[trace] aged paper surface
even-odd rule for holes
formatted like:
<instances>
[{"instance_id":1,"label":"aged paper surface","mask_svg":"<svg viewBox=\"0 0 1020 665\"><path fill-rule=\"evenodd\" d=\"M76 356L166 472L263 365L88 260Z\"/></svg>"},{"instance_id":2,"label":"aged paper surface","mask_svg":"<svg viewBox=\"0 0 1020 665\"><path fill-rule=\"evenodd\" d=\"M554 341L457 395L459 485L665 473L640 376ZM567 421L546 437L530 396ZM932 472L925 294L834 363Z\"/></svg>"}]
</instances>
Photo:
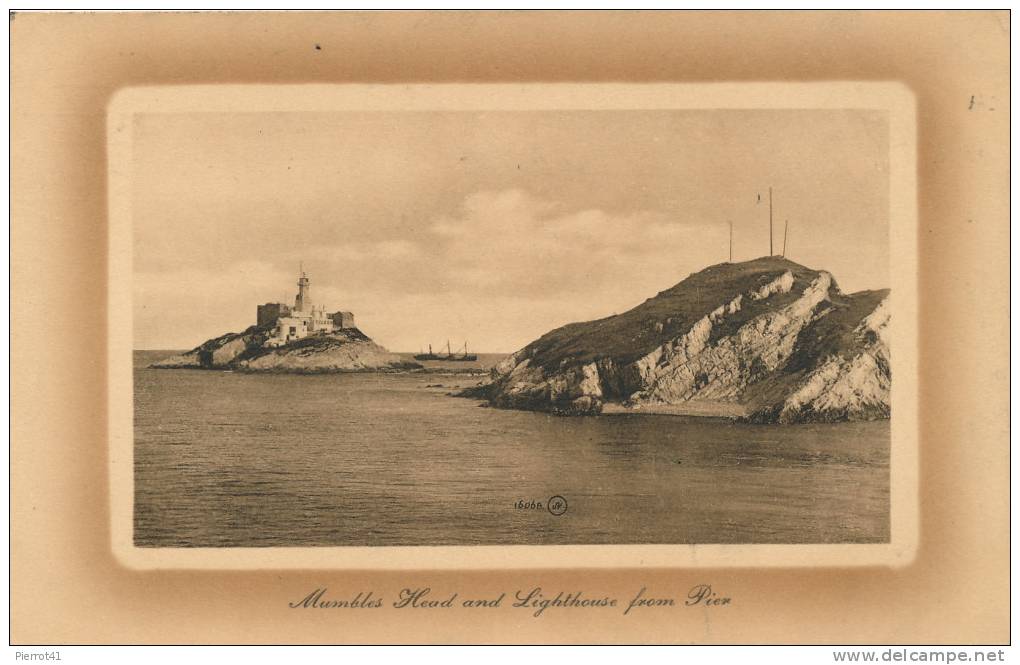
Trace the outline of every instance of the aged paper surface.
<instances>
[{"instance_id":1,"label":"aged paper surface","mask_svg":"<svg viewBox=\"0 0 1020 665\"><path fill-rule=\"evenodd\" d=\"M909 89L895 84L732 84L670 86L670 85L602 85L543 84L533 86L432 85L432 86L301 86L302 87L226 86L208 88L123 89L109 105L110 210L110 319L111 510L113 515L113 550L129 567L203 567L217 569L287 567L287 568L351 568L352 567L394 568L713 567L713 566L906 565L913 559L916 535L916 373L914 346L907 341L916 338L916 263L912 260L916 235L914 165L914 105ZM144 212L146 193L136 180L132 164L151 158L155 163L158 192L166 192L168 174L179 169L192 173L203 166L176 156L182 151L180 138L173 145L173 150L149 158L138 132L143 117L158 127L179 115L220 115L232 122L266 113L266 118L283 112L294 118L295 127L313 135L315 131L302 118L334 114L318 140L366 114L385 114L385 142L392 141L395 130L390 123L410 123L415 113L424 113L432 131L437 120L428 114L455 111L505 114L500 117L499 128L513 122L513 114L523 112L533 117L538 111L574 112L571 122L579 122L587 114L598 116L600 111L626 111L628 124L641 123L642 115L666 111L701 111L708 119L723 114L775 112L777 117L766 121L780 124L788 113L797 113L794 120L802 143L805 140L804 112L785 109L808 109L823 114L827 110L840 116L826 116L822 122L827 124L851 113L869 113L888 126L888 173L883 168L875 182L879 190L889 189L888 212L869 213L888 223L879 223L876 233L884 244L886 235L899 251L899 257L890 267L891 295L886 305L893 312L889 346L896 349L891 355L891 375L897 377L892 391L893 416L888 466L881 464L882 484L891 483L891 501L880 501L882 513L889 513L891 530L888 536L864 529L828 537L803 533L811 518L802 513L775 518L775 528L782 528L781 521L796 519L787 535L772 536L749 530L743 536L730 536L735 526L703 530L700 535L689 535L689 530L675 534L672 543L668 534L649 534L618 529L599 545L575 538L585 538L584 529L607 528L606 522L618 522L621 518L650 521L653 529L663 530L680 518L679 514L688 503L697 511L698 495L689 490L660 518L643 511L641 504L657 500L654 495L632 505L623 503L589 525L537 543L529 539L529 529L552 528L574 517L521 521L520 533L503 536L511 551L494 544L485 530L476 526L474 534L454 539L459 517L446 527L439 520L430 524L430 530L448 530L437 541L421 540L425 535L408 529L402 519L394 522L389 528L398 533L387 541L365 537L357 542L356 526L336 527L332 539L309 540L304 532L323 521L335 523L334 511L356 511L361 496L337 503L334 508L308 509L308 497L295 521L300 525L297 533L276 527L276 538L267 537L277 520L255 518L244 529L253 536L239 535L233 546L208 546L225 541L222 536L200 534L220 528L214 517L192 527L193 518L177 527L180 531L171 537L146 539L146 522L136 517L147 494L161 493L160 503L179 501L180 482L189 483L188 477L181 478L162 493L160 476L183 463L189 467L188 476L205 472L206 465L218 466L207 457L214 453L196 453L199 459L187 463L186 449L174 448L166 469L134 483L135 471L149 460L136 438L145 436L145 412L124 407L132 402L132 389L146 391L145 386L131 381L131 349L147 349L150 345L137 341L144 322L131 323L132 299L145 301L133 309L145 318L145 307L156 307L158 325L155 327L165 335L176 327L173 305L153 301L147 293L132 289L132 276L146 274L130 260L133 249L137 260L146 260L149 254L139 245L140 227L151 223ZM298 423L284 424L284 415L266 416L273 433L268 438L269 445L275 446L282 436L289 452L282 456L273 474L262 483L245 478L250 473L234 463L213 472L223 481L238 485L236 491L248 495L264 493L260 502L263 512L274 503L273 495L308 492L307 486L325 480L315 479L306 473L288 474L295 479L274 490L284 466L310 453L322 462L320 453L304 452L312 448L308 438L330 425L320 420L302 437L275 431L288 426L293 433ZM420 474L423 487L414 496L413 502L435 501L444 504L443 511L467 517L476 504L525 502L519 498L527 494L516 484L490 495L482 486L473 489L466 504L460 504L455 496L443 497L444 485L436 481L438 471ZM468 220L470 239L466 252L470 257L484 250L487 232L503 234L505 228L526 244L538 240L527 236L536 231L524 227L518 206L508 213L504 202L479 201L480 198L504 198L529 196L518 188L502 194L471 194L473 206L494 205L501 216L493 229L482 226L477 219ZM428 467L431 460L411 451L426 431L420 419L402 425L400 414L409 407L406 399L389 415L380 415L395 430L390 436L407 436L407 441L397 447L406 460L386 458L386 464ZM372 258L374 276L365 287L386 277L378 262L427 260L423 254L436 242L430 238L414 251L402 247L401 256L386 256L395 242L410 243L405 231L381 236L385 240L368 245L369 252L383 252ZM190 294L184 301L184 310L198 309L205 317L217 304L203 301L202 292L218 287L210 286L209 266L222 263L233 252L225 246L215 249L213 263L198 263L202 278L195 286L172 284L169 289ZM160 447L201 445L209 449L217 438L215 431L204 434L187 431L165 438L168 412L156 418L153 433L158 437ZM338 445L338 436L357 439L338 467L372 464L367 453L384 442L375 442L358 432L341 435L336 429L328 435L331 449ZM414 510L414 507L389 499L385 490L367 501L369 512L358 521L370 528L383 529L383 514ZM774 458L784 454L782 444L806 430L775 425L764 429L736 429L739 438L766 436L775 441L762 455ZM601 496L597 488L581 484L574 490L591 492L591 497L583 501L567 492L563 482L542 485L536 504L560 491L574 499L574 510L599 511L598 504L611 501L611 496ZM287 214L301 215L304 208L255 223L248 215L238 221L243 232L268 235L278 226L284 234L296 233L295 224ZM411 149L397 152L398 157L388 157L378 177L367 179L364 189L394 187L401 174L392 172L408 168ZM334 204L328 222L312 226L310 245L299 245L298 256L321 250L322 234L344 223L334 217L358 216L347 204L337 211ZM355 271L371 268L359 267L349 248L363 244L351 239L353 228L344 233L337 248L329 251L344 255L343 266L336 273L343 281L356 279ZM474 442L474 427L499 428L494 413L477 425L466 426L462 430L449 422L468 417L458 410L443 417L445 440L463 436ZM162 244L172 267L151 280L178 280L182 265L199 249L191 247L175 253L164 248L175 243L173 234L163 235ZM680 226L681 244L694 249L692 264L700 268L709 262L703 256L719 254L708 246L697 246L692 237L706 231L700 226ZM863 508L837 499L830 511L816 518L832 526L842 521L861 520ZM664 439L673 431L682 438L705 436L700 430L677 429L677 422L670 418L646 419L654 437ZM666 476L654 469L639 471L639 485L647 492L660 477L670 486L697 483L698 477ZM868 262L868 248L857 249L852 242L834 244L823 239L828 233L819 229L815 236L850 261ZM280 390L300 391L311 379L296 379L298 383L270 379L272 393L270 400L257 402L257 409L271 408L272 403L278 402ZM234 429L243 457L258 454L259 427L246 431ZM476 140L445 177L454 181L468 179L462 160L482 158ZM775 484L790 481L784 471L764 481L751 500L765 505ZM422 326L425 315L411 312L396 316L395 334L405 328ZM314 390L364 390L354 377L339 377L338 381L324 384ZM825 163L840 163L833 135L826 133L822 149ZM219 490L187 509L193 515L203 512L208 502L230 502ZM195 380L195 377L178 374L196 372L192 369L168 369L152 380ZM582 266L562 266L548 277L547 291L571 272L586 269ZM530 453L516 448L510 439L497 439L492 444L472 443L470 446L506 445L507 455L528 456ZM749 476L729 476L729 481L719 479L717 471L705 471L713 475L712 483L732 483L731 493L750 480ZM809 435L820 440L838 440L845 427L824 428ZM844 491L827 484L826 494L846 492L850 494L868 492L862 480L849 485ZM247 401L254 377L240 378L237 397L223 398ZM462 484L473 466L469 449L459 451L464 466L458 473ZM151 533L172 533L172 514L151 525ZM853 457L849 467L841 460L835 472L838 477L853 474L853 466L870 463ZM498 316L487 308L498 307L489 303L466 307L465 319L483 309L486 317ZM482 292L488 301L496 299L500 285L492 277L481 277L492 283ZM815 181L802 189L786 188L783 193L810 196L813 189L825 186ZM234 522L252 519L244 516L246 502L219 511L235 511ZM836 170L836 178L851 180L852 165L845 161ZM548 419L538 418L528 437L542 436ZM587 276L585 291L569 298L597 299L600 294L587 292L594 276ZM244 188L235 170L222 185L227 188ZM175 215L159 222L163 232L183 222ZM337 160L360 162L359 159L329 151L327 165ZM709 469L717 469L723 454L717 441ZM668 248L666 259L669 263L682 262L679 248ZM740 518L727 512L716 513L714 520L735 523ZM442 326L445 319L458 316L450 303L438 317ZM818 501L819 494L794 495L786 501ZM308 408L310 395L302 395L288 408ZM450 365L435 368L437 381L455 371ZM652 258L643 255L633 269L647 271ZM587 227L587 232L620 224L615 219ZM552 437L571 437L570 430L553 425ZM225 412L207 415L213 421L238 420ZM280 156L288 164L279 169L284 172L298 167L286 152ZM824 472L822 467L792 481L799 484ZM343 402L328 402L327 412L359 407L348 407ZM796 237L802 246L811 242L810 227ZM435 171L444 168L433 154L424 156ZM186 429L203 426L202 420L186 420L179 426ZM747 464L748 450L741 446L736 465ZM281 241L273 241L268 256L276 256L281 251ZM835 445L844 455L854 445L850 440ZM358 193L333 194L333 201L349 200ZM178 215L195 215L196 204L188 204ZM756 257L761 251L755 243L741 242L751 246L745 251ZM222 130L204 141L215 145L222 140ZM180 399L170 397L173 412L183 407ZM733 197L733 187L728 182L717 186ZM579 459L570 464L573 474L581 474ZM522 285L506 285L518 299ZM611 236L606 244L615 251L620 242ZM225 395L234 384L219 385L216 390ZM771 163L768 170L774 178L781 165ZM298 195L293 190L277 196L293 200ZM157 194L159 207L168 206L165 195ZM647 148L641 148L639 159L650 160ZM497 510L494 521L502 522L509 518ZM229 225L222 217L209 219L213 224ZM852 284L846 271L835 279ZM226 232L225 245L232 243L235 232ZM595 249L591 248L580 259L587 263ZM657 244L664 242L665 230L656 233ZM613 429L609 437L625 436L626 432ZM769 472L771 465L758 468L754 475ZM849 223L860 225L862 221L856 212ZM757 227L742 233L756 239ZM714 185L710 181L697 183L700 190ZM509 262L525 260L519 250ZM866 169L874 171L873 157L867 160ZM489 263L489 271L501 271L497 263ZM212 148L217 160L225 148ZM796 319L795 315L781 312L775 316ZM316 419L314 411L308 411L302 418ZM447 187L471 188L452 181ZM337 152L350 150L349 143L343 143ZM629 271L621 271L620 279L631 278ZM746 146L740 145L737 153L746 156ZM767 510L755 520L769 520ZM182 159L180 167L170 165L171 160ZM382 149L374 144L370 150L376 155ZM214 199L229 198L225 193L216 193ZM331 170L317 166L313 174ZM611 312L611 304L595 304ZM825 254L804 262L817 263ZM151 370L135 367L136 371L151 374ZM719 145L709 142L709 149L719 150ZM498 153L508 150L501 144L495 149ZM484 340L474 342L489 351ZM360 482L356 472L348 482ZM359 132L368 132L362 119ZM867 149L854 144L849 151ZM433 404L427 411L434 411L443 407ZM565 451L559 454L567 457L578 453ZM186 390L201 390L201 383ZM267 154L261 158L270 162L274 158ZM365 485L360 493L374 491ZM239 407L224 406L228 413ZM287 499L278 504L285 511ZM584 140L597 141L590 133ZM389 192L386 196L397 197L399 192ZM814 448L821 445L817 440L810 443ZM514 474L511 466L502 473ZM392 479L400 483L406 475ZM797 459L798 466L810 463ZM257 544L257 547L245 547L245 543ZM857 236L866 235L859 227ZM236 257L245 262L250 256ZM525 279L538 279L533 273ZM261 142L262 131L255 131ZM428 514L418 518L427 522ZM725 423L717 426L731 430ZM576 164L576 156L567 161ZM614 478L614 484L626 479ZM737 163L730 164L733 169L739 168Z\"/></svg>"},{"instance_id":2,"label":"aged paper surface","mask_svg":"<svg viewBox=\"0 0 1020 665\"><path fill-rule=\"evenodd\" d=\"M70 16L20 15L14 21L13 192L15 390L12 471L14 640L28 642L340 642L402 641L879 642L996 641L1006 639L1005 376L976 373L1005 348L1006 310L998 301L1005 272L1006 194L998 188L1007 155L997 141L1008 126L1004 57L1007 19L996 13L924 16L947 31L918 45L943 65L937 93L901 43L918 37L916 18L906 14L562 14L544 16L539 59L523 59L513 35L538 29L537 18L516 14L451 14L295 16L223 15ZM117 122L140 110L165 114L242 110L406 109L418 103L429 109L867 108L890 111L890 280L895 334L922 340L915 358L894 340L889 544L561 545L346 548L134 548L131 543L130 377L120 352L131 350L131 294L123 247L131 221L117 168L132 142L117 140ZM865 61L875 50L817 46L824 58L806 64L771 41L756 52L728 40L732 30L840 35L885 46L882 63ZM620 610L474 608L459 604L465 599L519 598L540 587L548 597L561 593L620 600ZM35 316L40 291L75 317L85 334L68 337ZM615 60L573 60L609 34L641 33L645 46L619 46ZM394 45L409 28L434 45L439 74ZM309 610L300 601L321 589L323 599L383 598L383 605ZM427 587L436 601L458 594L454 608L398 607L401 596ZM680 606L622 613L642 588L646 597L675 597ZM726 606L683 605L701 584L730 599ZM676 59L678 70L642 64L642 53L656 45ZM100 47L68 39L82 22L108 37ZM977 326L982 344L963 354L953 343L967 326ZM748 80L739 65L755 62L754 80L786 83L691 85L700 81ZM491 60L439 59L445 49L472 51L483 46ZM985 55L953 46L956 33L980 36ZM54 39L70 57L60 66L39 59ZM111 62L108 68L78 71L89 58ZM969 389L945 406L949 384ZM485 68L512 62L513 76ZM624 79L631 85L571 85ZM331 85L415 82L415 86ZM215 50L229 34L234 52ZM947 78L961 100L946 100ZM925 156L937 155L941 168L933 172ZM896 611L878 597L899 598ZM285 83L321 84L287 90ZM91 622L120 612L118 621Z\"/></svg>"}]
</instances>

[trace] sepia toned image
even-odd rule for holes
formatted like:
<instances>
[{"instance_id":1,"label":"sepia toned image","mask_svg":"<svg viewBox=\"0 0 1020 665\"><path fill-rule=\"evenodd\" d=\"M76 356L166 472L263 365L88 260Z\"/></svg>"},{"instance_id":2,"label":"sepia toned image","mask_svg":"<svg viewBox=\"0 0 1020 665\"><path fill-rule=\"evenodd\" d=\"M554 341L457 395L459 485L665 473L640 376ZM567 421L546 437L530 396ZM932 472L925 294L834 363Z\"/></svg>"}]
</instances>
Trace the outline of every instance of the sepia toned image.
<instances>
[{"instance_id":1,"label":"sepia toned image","mask_svg":"<svg viewBox=\"0 0 1020 665\"><path fill-rule=\"evenodd\" d=\"M121 176L131 237L132 488L131 549L554 545L891 545L892 300L890 263L892 103L904 97L886 86L887 107L757 108L745 101L735 108L548 108L416 108L273 110L145 110L110 115L130 159L113 149L110 170Z\"/></svg>"},{"instance_id":2,"label":"sepia toned image","mask_svg":"<svg viewBox=\"0 0 1020 665\"><path fill-rule=\"evenodd\" d=\"M108 657L93 645L275 645L394 644L713 644L719 655L806 644L815 660L984 659L1010 640L1009 373L1009 241L1010 14L1006 11L181 11L11 12L11 250L10 640L18 660Z\"/></svg>"}]
</instances>

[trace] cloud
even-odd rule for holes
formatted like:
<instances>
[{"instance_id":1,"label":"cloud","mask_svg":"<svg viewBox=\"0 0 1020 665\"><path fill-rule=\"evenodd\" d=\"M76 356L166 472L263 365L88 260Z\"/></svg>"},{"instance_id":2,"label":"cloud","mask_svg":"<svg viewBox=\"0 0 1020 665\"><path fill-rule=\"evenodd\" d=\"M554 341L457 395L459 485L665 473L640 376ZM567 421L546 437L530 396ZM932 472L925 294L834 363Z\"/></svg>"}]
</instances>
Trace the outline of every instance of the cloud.
<instances>
[{"instance_id":1,"label":"cloud","mask_svg":"<svg viewBox=\"0 0 1020 665\"><path fill-rule=\"evenodd\" d=\"M442 216L429 227L442 249L439 265L453 291L474 293L485 292L547 298L600 297L608 292L638 296L646 284L657 284L651 294L678 281L696 267L726 259L726 229L718 225L702 225L654 211L613 213L597 209L570 210L555 201L539 199L520 189L476 192L466 197L457 214Z\"/></svg>"},{"instance_id":2,"label":"cloud","mask_svg":"<svg viewBox=\"0 0 1020 665\"><path fill-rule=\"evenodd\" d=\"M365 332L396 350L417 350L422 344L472 340L480 351L512 351L556 326L624 311L706 265L726 260L726 228L679 219L657 211L610 212L598 209L572 209L558 201L540 198L522 189L471 192L456 209L424 221L425 232L413 237L384 237L286 251L257 260L241 260L221 266L135 274L136 330L146 332L135 342L142 348L194 346L206 338L253 324L257 303L293 300L299 261L310 275L312 300L331 309L352 310ZM173 327L160 326L172 312Z\"/></svg>"}]
</instances>

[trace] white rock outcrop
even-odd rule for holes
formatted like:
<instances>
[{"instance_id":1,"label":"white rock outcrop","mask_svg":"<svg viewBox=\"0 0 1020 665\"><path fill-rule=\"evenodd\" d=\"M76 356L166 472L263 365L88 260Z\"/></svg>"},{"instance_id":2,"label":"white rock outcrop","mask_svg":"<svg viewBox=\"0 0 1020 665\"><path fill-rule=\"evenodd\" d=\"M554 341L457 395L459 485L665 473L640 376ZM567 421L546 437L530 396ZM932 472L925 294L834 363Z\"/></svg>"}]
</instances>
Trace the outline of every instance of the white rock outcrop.
<instances>
[{"instance_id":1,"label":"white rock outcrop","mask_svg":"<svg viewBox=\"0 0 1020 665\"><path fill-rule=\"evenodd\" d=\"M890 317L887 296L855 329L851 335L862 341L850 358L831 354L797 386L778 406L777 414L773 419L783 422L797 422L807 420L828 421L854 419L861 416L888 417L889 413L891 378L889 368L888 332Z\"/></svg>"}]
</instances>

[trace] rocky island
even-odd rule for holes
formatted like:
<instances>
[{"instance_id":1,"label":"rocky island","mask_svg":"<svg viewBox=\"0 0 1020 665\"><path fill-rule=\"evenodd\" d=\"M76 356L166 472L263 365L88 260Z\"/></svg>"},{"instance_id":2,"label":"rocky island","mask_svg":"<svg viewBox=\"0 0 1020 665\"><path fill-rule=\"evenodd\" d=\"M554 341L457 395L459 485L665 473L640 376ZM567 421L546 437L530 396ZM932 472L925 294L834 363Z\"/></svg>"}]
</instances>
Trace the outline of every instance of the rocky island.
<instances>
[{"instance_id":1,"label":"rocky island","mask_svg":"<svg viewBox=\"0 0 1020 665\"><path fill-rule=\"evenodd\" d=\"M155 363L150 367L164 369L227 369L256 372L321 373L420 369L421 365L409 361L377 344L355 326L353 313L345 311L327 313L324 308L313 305L310 299L310 280L302 270L297 283L298 291L293 307L280 303L269 303L257 306L257 323L240 333L229 333L209 340L187 352Z\"/></svg>"},{"instance_id":2,"label":"rocky island","mask_svg":"<svg viewBox=\"0 0 1020 665\"><path fill-rule=\"evenodd\" d=\"M808 268L776 255L739 263L726 263L708 267L624 313L593 321L566 325L546 334L500 362L492 371L488 382L461 394L485 399L494 407L544 411L566 415L588 415L622 411L724 416L759 423L825 422L889 418L890 408L889 289L843 294L830 273Z\"/></svg>"}]
</instances>

